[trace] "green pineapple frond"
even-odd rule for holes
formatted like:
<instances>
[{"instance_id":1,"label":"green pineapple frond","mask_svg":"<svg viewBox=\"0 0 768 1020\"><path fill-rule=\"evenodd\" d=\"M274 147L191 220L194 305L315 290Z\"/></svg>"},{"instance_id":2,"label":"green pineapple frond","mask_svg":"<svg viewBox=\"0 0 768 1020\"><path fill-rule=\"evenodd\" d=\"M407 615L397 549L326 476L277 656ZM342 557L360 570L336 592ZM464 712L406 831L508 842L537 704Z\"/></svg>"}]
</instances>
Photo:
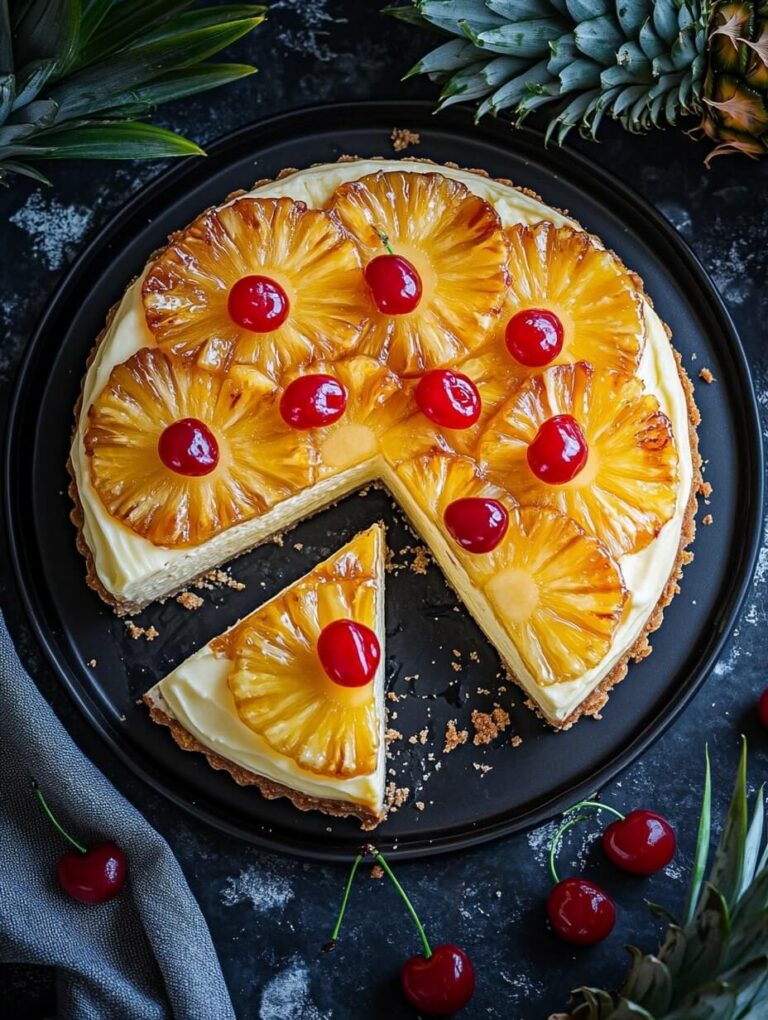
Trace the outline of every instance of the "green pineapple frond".
<instances>
[{"instance_id":1,"label":"green pineapple frond","mask_svg":"<svg viewBox=\"0 0 768 1020\"><path fill-rule=\"evenodd\" d=\"M582 1001L568 1014L560 1015L563 1020L757 1020L768 1015L768 846L765 847L764 786L757 791L751 817L747 805L746 745L744 741L736 781L725 825L705 881L711 834L711 790L709 761L707 757L703 798L691 884L682 920L671 922L657 954L645 954L630 946L631 966L621 991L616 994L593 988L581 988L575 993ZM655 914L665 912L652 907Z\"/></svg>"},{"instance_id":2,"label":"green pineapple frond","mask_svg":"<svg viewBox=\"0 0 768 1020\"><path fill-rule=\"evenodd\" d=\"M136 120L162 103L232 82L256 71L251 65L210 62L210 58L264 21L266 7L245 3L194 9L191 0L0 0L0 183L17 173L49 183L35 164L42 158L136 159L203 154L199 146L177 134Z\"/></svg>"}]
</instances>

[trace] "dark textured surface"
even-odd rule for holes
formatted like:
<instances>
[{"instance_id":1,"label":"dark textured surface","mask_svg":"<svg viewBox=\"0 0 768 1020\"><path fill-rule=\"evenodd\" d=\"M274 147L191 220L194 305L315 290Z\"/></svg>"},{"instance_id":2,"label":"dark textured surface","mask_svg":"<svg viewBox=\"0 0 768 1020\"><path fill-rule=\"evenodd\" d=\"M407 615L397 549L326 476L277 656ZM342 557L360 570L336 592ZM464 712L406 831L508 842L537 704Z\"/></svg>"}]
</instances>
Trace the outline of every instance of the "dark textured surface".
<instances>
[{"instance_id":1,"label":"dark textured surface","mask_svg":"<svg viewBox=\"0 0 768 1020\"><path fill-rule=\"evenodd\" d=\"M665 874L640 882L603 867L596 844L597 826L586 826L573 837L562 863L584 866L616 895L621 907L617 927L610 940L594 950L572 951L554 938L543 920L543 902L548 886L545 857L553 825L468 853L399 867L433 939L459 941L471 952L479 972L478 994L465 1016L534 1019L566 1004L568 989L581 982L611 985L626 965L622 945L632 940L650 949L659 928L642 905L645 897L676 909L682 899L694 837L704 741L710 741L719 817L726 802L741 732L750 737L752 781L765 778L768 742L755 717L755 696L765 683L768 553L764 549L750 596L723 656L694 703L648 754L602 794L618 807L651 806L667 814L677 826L681 852ZM7 576L3 576L3 606L25 662L76 739L173 845L208 918L239 1015L267 1020L314 1020L410 1016L399 998L395 976L403 956L418 949L415 938L389 887L366 879L356 891L345 939L332 957L320 958L318 948L327 937L343 880L343 870L272 857L199 826L130 776L92 737L46 669L28 633ZM259 65L260 74L228 90L204 96L163 112L157 119L204 141L261 116L320 101L431 95L429 84L397 84L397 78L431 42L421 34L378 17L372 5L333 0L311 4L285 0L272 6L270 23L238 47L238 55ZM718 159L709 172L701 164L705 149L672 132L636 139L611 129L600 146L577 145L640 192L671 220L705 265L726 301L749 353L761 405L768 412L767 319L768 163ZM87 164L55 166L56 190L42 193L23 183L0 196L0 319L3 325L2 377L9 380L37 315L56 280L81 245L119 208L125 196L158 171L154 165ZM18 1017L38 1017L52 1012L52 990L47 975L8 969L2 981L16 997ZM717 528L717 492L711 506Z\"/></svg>"}]
</instances>

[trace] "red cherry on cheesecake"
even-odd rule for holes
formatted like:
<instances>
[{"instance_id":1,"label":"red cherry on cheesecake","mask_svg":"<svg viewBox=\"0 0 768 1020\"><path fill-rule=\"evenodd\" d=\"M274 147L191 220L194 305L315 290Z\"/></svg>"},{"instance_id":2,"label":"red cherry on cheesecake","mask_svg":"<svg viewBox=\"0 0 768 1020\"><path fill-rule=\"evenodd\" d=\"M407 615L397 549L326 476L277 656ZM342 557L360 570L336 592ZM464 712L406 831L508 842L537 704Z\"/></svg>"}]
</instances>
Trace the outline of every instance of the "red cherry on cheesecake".
<instances>
[{"instance_id":1,"label":"red cherry on cheesecake","mask_svg":"<svg viewBox=\"0 0 768 1020\"><path fill-rule=\"evenodd\" d=\"M340 619L329 624L321 631L317 644L317 652L322 666L328 676L339 685L347 687L360 687L370 682L375 674L381 658L381 650L377 636L369 627L350 619Z\"/></svg>"},{"instance_id":2,"label":"red cherry on cheesecake","mask_svg":"<svg viewBox=\"0 0 768 1020\"><path fill-rule=\"evenodd\" d=\"M426 373L421 379L416 387L415 398L417 404L424 415L437 424L450 429L462 429L470 427L478 420L481 409L481 400L479 392L470 378L463 374L446 369L436 369Z\"/></svg>"},{"instance_id":3,"label":"red cherry on cheesecake","mask_svg":"<svg viewBox=\"0 0 768 1020\"><path fill-rule=\"evenodd\" d=\"M479 554L489 552L496 548L503 538L507 530L509 522L509 514L503 504L494 499L478 497L466 497L454 501L447 506L444 512L444 521L447 529L455 541L466 551Z\"/></svg>"},{"instance_id":4,"label":"red cherry on cheesecake","mask_svg":"<svg viewBox=\"0 0 768 1020\"><path fill-rule=\"evenodd\" d=\"M609 935L615 925L616 911L613 901L603 889L596 884L580 877L570 877L560 881L551 889L547 901L547 913L554 930L561 938L575 945L591 945L603 940Z\"/></svg>"},{"instance_id":5,"label":"red cherry on cheesecake","mask_svg":"<svg viewBox=\"0 0 768 1020\"><path fill-rule=\"evenodd\" d=\"M418 272L411 262L399 255L390 253L377 256L367 264L364 270L365 279L377 308L383 313L389 315L407 314L415 310L422 296L422 282Z\"/></svg>"},{"instance_id":6,"label":"red cherry on cheesecake","mask_svg":"<svg viewBox=\"0 0 768 1020\"><path fill-rule=\"evenodd\" d=\"M179 474L192 477L200 477L208 474L216 468L219 458L219 448L214 435L206 424L196 418L185 418L174 422L165 428L161 434L158 443L158 453L163 464L169 469Z\"/></svg>"},{"instance_id":7,"label":"red cherry on cheesecake","mask_svg":"<svg viewBox=\"0 0 768 1020\"><path fill-rule=\"evenodd\" d=\"M472 998L475 988L475 971L470 959L464 950L454 944L443 944L434 948L430 957L420 954L410 957L401 968L400 977L403 994L420 1013L430 1016L447 1016L463 1008Z\"/></svg>"},{"instance_id":8,"label":"red cherry on cheesecake","mask_svg":"<svg viewBox=\"0 0 768 1020\"><path fill-rule=\"evenodd\" d=\"M261 275L251 275L240 278L231 288L228 297L228 313L233 322L242 328L255 332L264 333L274 331L282 325L289 314L290 306L288 296L280 284L269 277Z\"/></svg>"},{"instance_id":9,"label":"red cherry on cheesecake","mask_svg":"<svg viewBox=\"0 0 768 1020\"><path fill-rule=\"evenodd\" d=\"M57 875L60 886L73 898L88 904L97 904L108 901L118 894L124 885L127 874L127 862L124 852L112 841L100 842L87 848L74 839L61 825L52 813L42 792L37 784L33 782L33 789L46 815L54 826L73 848L62 855L57 864Z\"/></svg>"},{"instance_id":10,"label":"red cherry on cheesecake","mask_svg":"<svg viewBox=\"0 0 768 1020\"><path fill-rule=\"evenodd\" d=\"M768 729L768 688L760 696L758 704L758 712L760 720L764 728Z\"/></svg>"},{"instance_id":11,"label":"red cherry on cheesecake","mask_svg":"<svg viewBox=\"0 0 768 1020\"><path fill-rule=\"evenodd\" d=\"M331 375L317 373L299 377L287 386L280 401L280 413L286 423L295 429L309 429L326 426L334 423L345 413L347 402L347 391L340 381Z\"/></svg>"},{"instance_id":12,"label":"red cherry on cheesecake","mask_svg":"<svg viewBox=\"0 0 768 1020\"><path fill-rule=\"evenodd\" d=\"M571 415L561 414L544 421L527 449L527 458L530 469L541 481L554 485L564 484L572 480L584 467L588 458L588 448L581 426Z\"/></svg>"},{"instance_id":13,"label":"red cherry on cheesecake","mask_svg":"<svg viewBox=\"0 0 768 1020\"><path fill-rule=\"evenodd\" d=\"M650 875L664 868L673 858L676 848L676 837L671 825L665 818L653 812L641 809L629 812L625 817L619 818L608 826L603 833L602 842L604 851L610 860L623 870L640 875Z\"/></svg>"},{"instance_id":14,"label":"red cherry on cheesecake","mask_svg":"<svg viewBox=\"0 0 768 1020\"><path fill-rule=\"evenodd\" d=\"M527 367L539 367L547 365L559 355L563 345L563 326L557 315L545 309L524 309L511 317L506 326L505 338L508 351L518 362Z\"/></svg>"}]
</instances>

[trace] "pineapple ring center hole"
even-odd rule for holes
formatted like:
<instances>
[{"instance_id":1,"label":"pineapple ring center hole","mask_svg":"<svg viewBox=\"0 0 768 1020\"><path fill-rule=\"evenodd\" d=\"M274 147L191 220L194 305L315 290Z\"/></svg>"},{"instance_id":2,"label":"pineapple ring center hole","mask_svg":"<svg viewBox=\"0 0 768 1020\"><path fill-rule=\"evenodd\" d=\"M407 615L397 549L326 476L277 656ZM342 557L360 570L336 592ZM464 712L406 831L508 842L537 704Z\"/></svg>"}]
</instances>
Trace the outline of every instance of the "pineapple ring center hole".
<instances>
[{"instance_id":1,"label":"pineapple ring center hole","mask_svg":"<svg viewBox=\"0 0 768 1020\"><path fill-rule=\"evenodd\" d=\"M378 443L374 432L370 427L359 424L349 424L336 427L330 433L320 444L320 449L323 465L334 469L341 470L368 459L376 455L378 451Z\"/></svg>"},{"instance_id":2,"label":"pineapple ring center hole","mask_svg":"<svg viewBox=\"0 0 768 1020\"><path fill-rule=\"evenodd\" d=\"M508 567L497 574L486 586L486 592L502 617L512 623L517 624L525 623L531 616L539 604L540 595L537 583L528 571L514 567Z\"/></svg>"}]
</instances>

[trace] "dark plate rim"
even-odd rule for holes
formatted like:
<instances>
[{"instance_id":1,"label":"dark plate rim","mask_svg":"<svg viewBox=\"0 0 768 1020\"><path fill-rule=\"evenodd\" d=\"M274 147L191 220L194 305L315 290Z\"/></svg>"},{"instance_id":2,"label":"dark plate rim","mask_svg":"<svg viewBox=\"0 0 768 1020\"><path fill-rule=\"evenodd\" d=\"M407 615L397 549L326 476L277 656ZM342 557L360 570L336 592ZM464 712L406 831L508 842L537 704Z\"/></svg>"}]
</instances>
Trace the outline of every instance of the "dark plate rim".
<instances>
[{"instance_id":1,"label":"dark plate rim","mask_svg":"<svg viewBox=\"0 0 768 1020\"><path fill-rule=\"evenodd\" d=\"M764 482L763 445L758 406L748 361L726 306L697 257L667 220L652 206L612 174L571 148L563 148L550 158L566 157L570 174L590 180L588 191L605 190L645 219L647 226L657 232L695 281L730 354L743 397L744 432L749 436L747 534L739 567L729 593L730 604L707 653L655 717L611 761L547 801L512 819L493 820L475 829L448 832L440 839L412 840L389 851L391 856L406 860L464 849L542 824L587 793L613 779L666 732L703 684L730 634L752 580L760 547ZM17 453L16 435L25 392L31 381L37 350L68 291L75 286L87 265L138 212L171 185L177 188L199 169L199 161L189 159L169 167L138 192L100 229L60 279L33 330L15 380L8 411L3 454L4 506L9 553L19 597L38 643L73 702L95 732L129 769L149 786L207 824L262 848L316 860L347 861L349 852L309 846L286 831L277 839L241 826L187 797L137 761L123 739L102 716L79 677L57 655L54 635L46 625L39 598L25 583L25 550L16 537L18 516L22 509L15 485ZM244 139L302 134L331 120L348 126L389 127L395 122L431 119L434 107L427 101L380 100L319 105L292 110L254 123L222 136L206 147L210 161L224 156ZM442 114L437 126L467 130L498 145L514 141L518 149L541 150L544 135L527 127L511 134L507 126L489 122L474 126L470 108L457 106Z\"/></svg>"}]
</instances>

